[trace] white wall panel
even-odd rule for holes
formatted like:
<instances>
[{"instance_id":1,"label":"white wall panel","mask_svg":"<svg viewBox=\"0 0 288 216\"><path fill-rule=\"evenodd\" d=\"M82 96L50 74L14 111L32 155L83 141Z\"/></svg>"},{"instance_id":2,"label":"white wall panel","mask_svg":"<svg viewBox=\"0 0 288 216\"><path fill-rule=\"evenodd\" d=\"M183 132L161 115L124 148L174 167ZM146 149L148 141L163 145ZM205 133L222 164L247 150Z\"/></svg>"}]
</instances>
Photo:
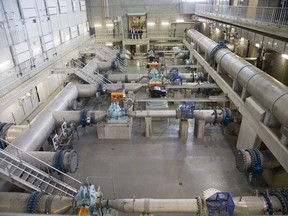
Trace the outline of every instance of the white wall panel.
<instances>
[{"instance_id":1,"label":"white wall panel","mask_svg":"<svg viewBox=\"0 0 288 216\"><path fill-rule=\"evenodd\" d=\"M0 49L0 72L1 72L5 71L13 67L14 65L12 57L9 46L4 48Z\"/></svg>"},{"instance_id":2,"label":"white wall panel","mask_svg":"<svg viewBox=\"0 0 288 216\"><path fill-rule=\"evenodd\" d=\"M72 7L74 12L78 11L77 10L77 2L73 0L72 3Z\"/></svg>"},{"instance_id":3,"label":"white wall panel","mask_svg":"<svg viewBox=\"0 0 288 216\"><path fill-rule=\"evenodd\" d=\"M78 29L79 35L82 35L84 32L84 24L82 23L83 24L78 24Z\"/></svg>"},{"instance_id":4,"label":"white wall panel","mask_svg":"<svg viewBox=\"0 0 288 216\"><path fill-rule=\"evenodd\" d=\"M18 64L22 63L30 59L31 58L30 51L25 51L27 52L24 52L18 55L14 56L15 59L17 63Z\"/></svg>"},{"instance_id":5,"label":"white wall panel","mask_svg":"<svg viewBox=\"0 0 288 216\"><path fill-rule=\"evenodd\" d=\"M54 46L53 41L50 42L45 44L43 44L43 50L46 51L47 51L53 48Z\"/></svg>"},{"instance_id":6,"label":"white wall panel","mask_svg":"<svg viewBox=\"0 0 288 216\"><path fill-rule=\"evenodd\" d=\"M46 4L46 5L48 8L51 7L57 7L57 3L56 0L45 0Z\"/></svg>"},{"instance_id":7,"label":"white wall panel","mask_svg":"<svg viewBox=\"0 0 288 216\"><path fill-rule=\"evenodd\" d=\"M44 44L49 42L52 41L52 34L49 34L42 37L42 43Z\"/></svg>"},{"instance_id":8,"label":"white wall panel","mask_svg":"<svg viewBox=\"0 0 288 216\"><path fill-rule=\"evenodd\" d=\"M53 15L57 14L57 8L55 7L49 7L51 8L47 8L47 11L48 15Z\"/></svg>"},{"instance_id":9,"label":"white wall panel","mask_svg":"<svg viewBox=\"0 0 288 216\"><path fill-rule=\"evenodd\" d=\"M59 0L59 6L62 7L67 7L67 0Z\"/></svg>"},{"instance_id":10,"label":"white wall panel","mask_svg":"<svg viewBox=\"0 0 288 216\"><path fill-rule=\"evenodd\" d=\"M21 8L34 8L35 7L34 4L34 0L19 0L19 1Z\"/></svg>"},{"instance_id":11,"label":"white wall panel","mask_svg":"<svg viewBox=\"0 0 288 216\"><path fill-rule=\"evenodd\" d=\"M23 18L27 19L26 18L36 17L36 13L35 8L29 8L31 9L27 8L23 8L22 10L23 16Z\"/></svg>"},{"instance_id":12,"label":"white wall panel","mask_svg":"<svg viewBox=\"0 0 288 216\"><path fill-rule=\"evenodd\" d=\"M18 44L13 47L14 48L13 50L15 55L17 55L26 51L29 50L29 47L27 42L23 42L23 43Z\"/></svg>"},{"instance_id":13,"label":"white wall panel","mask_svg":"<svg viewBox=\"0 0 288 216\"><path fill-rule=\"evenodd\" d=\"M27 30L28 36L29 38L33 38L39 35L37 24L38 23L34 23L32 18L28 19L25 20L25 25Z\"/></svg>"},{"instance_id":14,"label":"white wall panel","mask_svg":"<svg viewBox=\"0 0 288 216\"><path fill-rule=\"evenodd\" d=\"M81 11L85 11L86 10L86 6L85 1L80 1L80 9Z\"/></svg>"}]
</instances>

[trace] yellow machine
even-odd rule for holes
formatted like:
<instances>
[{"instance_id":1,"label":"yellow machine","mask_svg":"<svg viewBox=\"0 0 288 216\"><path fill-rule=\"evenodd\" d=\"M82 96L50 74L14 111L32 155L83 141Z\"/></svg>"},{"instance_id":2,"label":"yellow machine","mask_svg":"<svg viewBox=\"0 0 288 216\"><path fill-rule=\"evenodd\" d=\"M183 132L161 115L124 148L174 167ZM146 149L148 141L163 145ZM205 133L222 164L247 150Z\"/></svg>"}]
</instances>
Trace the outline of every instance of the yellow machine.
<instances>
[{"instance_id":1,"label":"yellow machine","mask_svg":"<svg viewBox=\"0 0 288 216\"><path fill-rule=\"evenodd\" d=\"M122 105L124 101L125 93L123 92L112 92L111 95L111 102L112 104L115 100L116 98L116 102L120 105Z\"/></svg>"},{"instance_id":2,"label":"yellow machine","mask_svg":"<svg viewBox=\"0 0 288 216\"><path fill-rule=\"evenodd\" d=\"M158 62L152 62L147 64L149 65L148 74L153 68L157 68L155 69L159 70L159 66Z\"/></svg>"}]
</instances>

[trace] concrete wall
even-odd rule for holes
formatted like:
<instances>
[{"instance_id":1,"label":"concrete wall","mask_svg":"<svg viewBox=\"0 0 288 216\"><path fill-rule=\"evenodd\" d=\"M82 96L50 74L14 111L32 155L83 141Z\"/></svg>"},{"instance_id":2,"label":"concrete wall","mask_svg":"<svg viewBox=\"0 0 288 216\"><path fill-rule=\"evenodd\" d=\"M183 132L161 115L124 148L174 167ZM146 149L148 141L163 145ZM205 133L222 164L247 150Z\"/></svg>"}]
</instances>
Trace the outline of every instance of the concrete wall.
<instances>
[{"instance_id":1,"label":"concrete wall","mask_svg":"<svg viewBox=\"0 0 288 216\"><path fill-rule=\"evenodd\" d=\"M0 77L2 82L2 86L24 75L30 71L32 66L38 67L46 61L52 58L56 53L60 53L64 46L73 40L87 32L87 16L86 12L85 1L81 0L69 1L71 0L12 0L8 1L4 0L0 0L0 12L1 16L0 20L2 20L0 28Z\"/></svg>"},{"instance_id":2,"label":"concrete wall","mask_svg":"<svg viewBox=\"0 0 288 216\"><path fill-rule=\"evenodd\" d=\"M176 19L183 18L186 20L190 19L190 15L180 15L180 8L181 0L147 0L143 1L139 0L109 0L109 5L106 9L106 13L102 6L102 1L98 0L86 0L87 10L90 27L94 28L94 24L101 24L101 27L95 27L96 37L112 37L112 32L113 26L107 28L105 20L108 18L113 21L119 18L122 20L121 27L126 37L128 37L128 28L127 13L147 13L147 23L156 23L153 25L148 25L147 30L148 36L172 36L174 32L174 26L166 25L161 25L162 22L169 22L170 24L176 21ZM109 12L109 17L105 17L107 14L107 9ZM181 30L177 30L177 34L179 34Z\"/></svg>"}]
</instances>

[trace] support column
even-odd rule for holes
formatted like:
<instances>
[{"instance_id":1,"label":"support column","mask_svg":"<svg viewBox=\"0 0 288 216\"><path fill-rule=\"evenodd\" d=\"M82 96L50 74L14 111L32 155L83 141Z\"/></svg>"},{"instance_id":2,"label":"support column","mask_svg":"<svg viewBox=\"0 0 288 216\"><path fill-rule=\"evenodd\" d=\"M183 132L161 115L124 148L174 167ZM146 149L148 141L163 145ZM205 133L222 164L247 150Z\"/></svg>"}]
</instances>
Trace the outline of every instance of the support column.
<instances>
[{"instance_id":1,"label":"support column","mask_svg":"<svg viewBox=\"0 0 288 216\"><path fill-rule=\"evenodd\" d=\"M185 92L184 98L191 98L191 90L190 89L186 89Z\"/></svg>"},{"instance_id":2,"label":"support column","mask_svg":"<svg viewBox=\"0 0 288 216\"><path fill-rule=\"evenodd\" d=\"M186 139L188 136L188 129L189 127L188 120L180 120L179 127L179 132L180 138L182 138Z\"/></svg>"},{"instance_id":3,"label":"support column","mask_svg":"<svg viewBox=\"0 0 288 216\"><path fill-rule=\"evenodd\" d=\"M200 139L204 138L205 124L207 123L203 120L201 120L195 119L194 134L196 137L196 138Z\"/></svg>"},{"instance_id":4,"label":"support column","mask_svg":"<svg viewBox=\"0 0 288 216\"><path fill-rule=\"evenodd\" d=\"M147 137L151 137L152 133L152 117L145 117L145 136Z\"/></svg>"}]
</instances>

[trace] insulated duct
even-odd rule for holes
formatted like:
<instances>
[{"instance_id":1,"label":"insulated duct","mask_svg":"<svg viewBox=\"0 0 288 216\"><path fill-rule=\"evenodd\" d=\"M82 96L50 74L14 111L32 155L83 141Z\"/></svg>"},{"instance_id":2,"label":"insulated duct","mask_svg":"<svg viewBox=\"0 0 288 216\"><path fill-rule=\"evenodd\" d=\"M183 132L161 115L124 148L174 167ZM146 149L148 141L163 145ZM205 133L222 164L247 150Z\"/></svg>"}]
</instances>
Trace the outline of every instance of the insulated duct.
<instances>
[{"instance_id":1,"label":"insulated duct","mask_svg":"<svg viewBox=\"0 0 288 216\"><path fill-rule=\"evenodd\" d=\"M134 82L138 82L144 78L149 76L145 75L139 74L108 74L107 76L107 80L108 79L112 82L122 82L126 83L134 81Z\"/></svg>"},{"instance_id":2,"label":"insulated duct","mask_svg":"<svg viewBox=\"0 0 288 216\"><path fill-rule=\"evenodd\" d=\"M220 49L214 53L215 49L217 48L218 44L197 31L192 29L187 31L187 36L192 39L193 43L200 47L205 53L209 55L213 54L215 60L220 68L224 70L245 90L253 96L258 99L261 104L271 113L275 116L277 120L283 124L284 126L288 126L288 87L283 84L267 74L253 65L244 60L229 50L224 48Z\"/></svg>"}]
</instances>

